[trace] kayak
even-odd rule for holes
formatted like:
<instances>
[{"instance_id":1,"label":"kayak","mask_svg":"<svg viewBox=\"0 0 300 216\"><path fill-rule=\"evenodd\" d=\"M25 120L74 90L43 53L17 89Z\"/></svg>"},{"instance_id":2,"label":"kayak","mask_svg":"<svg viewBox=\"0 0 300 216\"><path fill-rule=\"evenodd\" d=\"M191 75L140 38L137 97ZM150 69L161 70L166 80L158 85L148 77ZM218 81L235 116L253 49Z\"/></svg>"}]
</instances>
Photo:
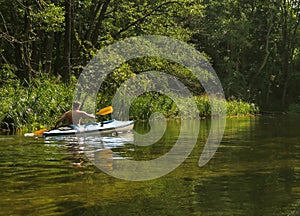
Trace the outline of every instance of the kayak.
<instances>
[{"instance_id":1,"label":"kayak","mask_svg":"<svg viewBox=\"0 0 300 216\"><path fill-rule=\"evenodd\" d=\"M134 121L120 121L116 120L112 119L114 120L110 120L102 122L93 122L86 124L78 126L72 125L63 126L58 128L47 131L42 134L44 138L54 136L62 136L73 135L77 134L81 135L93 133L98 134L120 132L127 132L133 129L134 123Z\"/></svg>"}]
</instances>

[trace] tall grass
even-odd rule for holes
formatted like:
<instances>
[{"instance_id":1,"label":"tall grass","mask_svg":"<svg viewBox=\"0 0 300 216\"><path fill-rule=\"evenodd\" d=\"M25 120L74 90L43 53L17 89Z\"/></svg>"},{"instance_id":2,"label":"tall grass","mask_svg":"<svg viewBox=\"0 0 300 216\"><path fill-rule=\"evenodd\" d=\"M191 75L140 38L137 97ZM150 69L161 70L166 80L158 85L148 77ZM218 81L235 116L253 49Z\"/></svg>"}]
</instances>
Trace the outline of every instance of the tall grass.
<instances>
[{"instance_id":1,"label":"tall grass","mask_svg":"<svg viewBox=\"0 0 300 216\"><path fill-rule=\"evenodd\" d=\"M130 114L132 118L137 119L148 119L152 113L157 112L161 113L168 118L177 117L181 114L179 109L172 99L166 96L149 93L142 96L137 98L132 104L130 108ZM259 109L256 105L252 103L252 104L238 100L234 100L230 101L225 101L226 109L226 116L241 116L254 115L259 113ZM200 117L210 117L212 114L212 108L210 103L210 99L205 94L200 96L194 96L193 101L196 103L198 111ZM214 113L223 113L222 106L218 106L218 103L225 103L221 99L213 98L215 106L214 109L216 109ZM189 101L185 98L179 98L186 104L186 110L189 110L189 107L193 107L189 103ZM193 117L188 115L190 113L184 113L186 117Z\"/></svg>"},{"instance_id":2,"label":"tall grass","mask_svg":"<svg viewBox=\"0 0 300 216\"><path fill-rule=\"evenodd\" d=\"M62 113L70 108L70 103L73 98L73 91L74 87L65 85L57 78L50 77L39 75L34 79L25 88L18 79L8 81L8 82L1 86L0 97L2 106L0 108L0 120L1 128L13 130L34 130L52 125L55 123L55 119L59 117Z\"/></svg>"}]
</instances>

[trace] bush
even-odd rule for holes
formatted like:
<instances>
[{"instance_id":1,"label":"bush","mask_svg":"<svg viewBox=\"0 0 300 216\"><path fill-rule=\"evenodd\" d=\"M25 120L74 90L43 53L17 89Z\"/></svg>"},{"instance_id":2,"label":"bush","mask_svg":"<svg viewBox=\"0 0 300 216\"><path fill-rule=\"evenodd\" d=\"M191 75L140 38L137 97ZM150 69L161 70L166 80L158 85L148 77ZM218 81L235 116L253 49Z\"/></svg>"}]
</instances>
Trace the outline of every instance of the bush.
<instances>
[{"instance_id":1,"label":"bush","mask_svg":"<svg viewBox=\"0 0 300 216\"><path fill-rule=\"evenodd\" d=\"M241 116L250 115L254 115L259 113L259 108L253 103L250 104L242 101L240 100L235 100L231 101L227 101L226 103L227 113L228 116Z\"/></svg>"},{"instance_id":2,"label":"bush","mask_svg":"<svg viewBox=\"0 0 300 216\"><path fill-rule=\"evenodd\" d=\"M59 78L50 77L43 75L37 75L37 77L30 82L27 86L22 85L20 81L16 79L14 80L10 80L2 87L2 91L0 93L0 98L2 105L0 109L0 117L1 127L4 128L9 127L9 129L18 129L26 131L29 130L34 130L46 127L54 124L56 118L58 117L69 108L73 97L73 86L68 86L61 82Z\"/></svg>"},{"instance_id":3,"label":"bush","mask_svg":"<svg viewBox=\"0 0 300 216\"><path fill-rule=\"evenodd\" d=\"M48 128L54 125L56 119L63 113L71 108L76 80L74 79L71 85L64 84L60 79L56 77L39 74L28 84L24 85L14 76L12 68L4 68L1 72L1 86L0 97L2 105L0 108L0 120L1 128L15 129L19 129L23 131L36 130L43 128ZM152 113L158 112L163 114L166 118L175 118L180 116L184 118L193 118L193 103L196 103L200 117L208 117L212 114L209 97L205 95L195 96L189 100L182 96L176 96L177 104L168 96L155 92L148 92L134 99L130 107L130 117L136 119L149 119ZM236 100L230 101L223 101L217 98L213 98L215 105L216 113L223 113L222 106L218 106L218 103L226 103L226 108L227 116L236 116L257 114L260 111L256 105ZM112 96L108 94L99 93L97 106L102 107L111 105ZM121 98L117 101L122 105L119 109L125 106L129 101ZM300 105L295 105L290 107L291 110L300 112Z\"/></svg>"},{"instance_id":4,"label":"bush","mask_svg":"<svg viewBox=\"0 0 300 216\"><path fill-rule=\"evenodd\" d=\"M162 113L165 117L169 118L175 117L179 117L180 111L176 104L172 100L172 99L164 95L160 95L156 93L148 93L135 99L130 108L130 114L132 118L139 119L148 119L152 113L157 112ZM250 104L246 102L234 100L232 101L225 101L226 105L226 116L239 116L254 115L259 113L259 108L254 103ZM196 103L200 117L207 117L211 116L211 109L209 97L205 95L200 96L194 96L194 102ZM223 113L222 106L218 106L218 103L225 103L221 99L213 98L214 102L216 105L214 108L217 109L214 113ZM185 104L187 112L192 105L189 104L189 101L184 98L179 98L176 100L181 100ZM192 117L190 113L184 113L184 117Z\"/></svg>"}]
</instances>

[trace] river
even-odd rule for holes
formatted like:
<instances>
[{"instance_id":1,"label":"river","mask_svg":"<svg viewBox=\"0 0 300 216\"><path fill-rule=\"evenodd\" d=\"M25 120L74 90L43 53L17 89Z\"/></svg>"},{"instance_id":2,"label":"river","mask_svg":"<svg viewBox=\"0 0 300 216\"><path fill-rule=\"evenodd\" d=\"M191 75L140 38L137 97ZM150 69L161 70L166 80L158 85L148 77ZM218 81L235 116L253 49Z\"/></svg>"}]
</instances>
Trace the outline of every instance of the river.
<instances>
[{"instance_id":1,"label":"river","mask_svg":"<svg viewBox=\"0 0 300 216\"><path fill-rule=\"evenodd\" d=\"M221 143L213 157L206 165L199 167L198 161L206 141L210 127L210 120L201 120L199 136L196 144L186 160L176 169L161 177L146 181L131 181L116 178L99 169L92 163L86 149L90 151L96 148L106 148L113 158L107 160L105 165L108 170L113 169L113 161L128 158L136 160L148 160L159 157L169 151L178 136L180 121L170 120L163 138L152 146L142 146L136 147L129 142L127 137L103 137L93 140L92 147L73 138L61 140L45 140L41 138L30 138L19 135L0 134L0 215L95 215L139 215L143 216L154 215L256 215L300 215L300 115L269 115L264 116L233 118L228 118L224 135ZM139 122L135 126L135 130L141 133L146 133L149 129L148 124Z\"/></svg>"}]
</instances>

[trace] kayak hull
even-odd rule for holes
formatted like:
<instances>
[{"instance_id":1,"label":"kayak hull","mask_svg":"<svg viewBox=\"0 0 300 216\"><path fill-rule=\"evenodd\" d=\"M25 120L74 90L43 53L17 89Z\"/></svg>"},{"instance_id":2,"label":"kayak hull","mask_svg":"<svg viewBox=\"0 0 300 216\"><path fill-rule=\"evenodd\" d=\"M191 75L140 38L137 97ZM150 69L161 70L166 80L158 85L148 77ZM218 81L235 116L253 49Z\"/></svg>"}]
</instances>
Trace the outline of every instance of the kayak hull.
<instances>
[{"instance_id":1,"label":"kayak hull","mask_svg":"<svg viewBox=\"0 0 300 216\"><path fill-rule=\"evenodd\" d=\"M49 137L59 136L80 135L90 134L93 133L97 135L98 134L112 133L127 132L132 130L134 125L134 121L128 121L108 120L110 121L98 122L94 122L79 126L72 126L72 125L61 127L57 129L53 129L49 131L44 132L43 135L44 138Z\"/></svg>"}]
</instances>

